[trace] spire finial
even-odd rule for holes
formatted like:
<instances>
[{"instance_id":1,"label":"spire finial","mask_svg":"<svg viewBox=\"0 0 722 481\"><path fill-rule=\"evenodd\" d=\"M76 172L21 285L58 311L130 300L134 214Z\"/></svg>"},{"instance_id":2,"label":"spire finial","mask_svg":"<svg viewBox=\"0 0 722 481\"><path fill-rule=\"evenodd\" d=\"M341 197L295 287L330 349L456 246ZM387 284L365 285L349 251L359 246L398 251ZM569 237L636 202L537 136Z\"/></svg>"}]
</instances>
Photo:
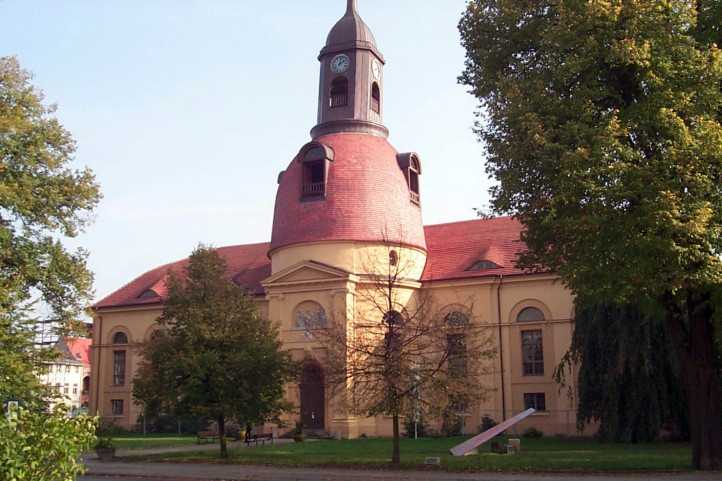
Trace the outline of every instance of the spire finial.
<instances>
[{"instance_id":1,"label":"spire finial","mask_svg":"<svg viewBox=\"0 0 722 481\"><path fill-rule=\"evenodd\" d=\"M357 12L357 4L356 0L347 0L347 9L346 13L348 14L352 14Z\"/></svg>"}]
</instances>

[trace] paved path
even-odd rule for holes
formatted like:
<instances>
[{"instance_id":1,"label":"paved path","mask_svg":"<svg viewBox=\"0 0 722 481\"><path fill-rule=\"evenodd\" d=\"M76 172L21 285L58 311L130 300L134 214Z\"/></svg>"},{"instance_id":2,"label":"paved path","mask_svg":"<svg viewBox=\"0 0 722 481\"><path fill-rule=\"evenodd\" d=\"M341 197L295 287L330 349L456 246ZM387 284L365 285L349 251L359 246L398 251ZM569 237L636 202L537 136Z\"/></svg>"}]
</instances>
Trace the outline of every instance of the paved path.
<instances>
[{"instance_id":1,"label":"paved path","mask_svg":"<svg viewBox=\"0 0 722 481\"><path fill-rule=\"evenodd\" d=\"M213 451L218 451L220 448L216 442L212 444L204 444L200 445L196 444L177 446L172 446L148 448L141 448L133 449L121 448L116 450L116 456L122 458L136 456L154 455L159 454L186 452ZM243 441L237 442L229 442L227 445L229 449L243 448L247 447ZM286 439L275 439L274 444L281 444L290 443L294 440ZM86 459L97 459L97 455L93 452L90 452L85 455Z\"/></svg>"},{"instance_id":2,"label":"paved path","mask_svg":"<svg viewBox=\"0 0 722 481\"><path fill-rule=\"evenodd\" d=\"M721 481L722 473L689 473L669 475L665 474L605 475L518 474L470 473L449 473L437 471L368 471L343 469L299 468L289 468L254 466L198 464L146 463L125 463L121 462L103 463L96 461L88 461L88 476L79 478L83 481L192 481L211 481L215 480L236 481L572 481L580 479L589 481Z\"/></svg>"}]
</instances>

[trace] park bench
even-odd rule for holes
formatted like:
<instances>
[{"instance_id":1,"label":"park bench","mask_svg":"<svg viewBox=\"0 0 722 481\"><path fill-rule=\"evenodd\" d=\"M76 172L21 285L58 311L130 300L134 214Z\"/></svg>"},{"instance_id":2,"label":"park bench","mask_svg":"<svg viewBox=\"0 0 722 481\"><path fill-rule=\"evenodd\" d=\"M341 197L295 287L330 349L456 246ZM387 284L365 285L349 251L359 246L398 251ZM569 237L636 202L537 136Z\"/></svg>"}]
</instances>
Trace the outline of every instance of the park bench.
<instances>
[{"instance_id":1,"label":"park bench","mask_svg":"<svg viewBox=\"0 0 722 481\"><path fill-rule=\"evenodd\" d=\"M253 443L256 447L260 442L263 446L267 442L274 443L274 435L271 433L267 434L252 434L245 437L245 442L248 447Z\"/></svg>"},{"instance_id":2,"label":"park bench","mask_svg":"<svg viewBox=\"0 0 722 481\"><path fill-rule=\"evenodd\" d=\"M219 440L219 436L217 432L213 431L199 431L197 434L197 444L201 444L205 441L215 442Z\"/></svg>"}]
</instances>

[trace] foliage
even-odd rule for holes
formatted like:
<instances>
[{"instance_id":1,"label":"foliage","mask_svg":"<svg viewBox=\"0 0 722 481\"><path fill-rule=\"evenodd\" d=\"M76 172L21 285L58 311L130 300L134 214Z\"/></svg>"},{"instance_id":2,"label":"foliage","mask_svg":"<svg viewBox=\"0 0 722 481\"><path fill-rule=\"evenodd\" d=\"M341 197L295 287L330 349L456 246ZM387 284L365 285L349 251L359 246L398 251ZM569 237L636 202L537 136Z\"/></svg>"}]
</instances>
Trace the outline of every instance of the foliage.
<instances>
[{"instance_id":1,"label":"foliage","mask_svg":"<svg viewBox=\"0 0 722 481\"><path fill-rule=\"evenodd\" d=\"M329 384L337 390L337 403L352 413L367 416L385 415L391 417L393 429L392 464L400 463L400 423L403 416L420 415L428 419L443 418L445 414L460 412L473 402L483 399L487 392L483 377L487 372L486 361L495 354L487 336L481 333L468 313L473 312L471 304L459 307L455 317L448 317L451 313L438 309L433 298L427 293L412 290L407 282L419 268L410 256L403 255L404 247L389 243L386 248L364 260L365 283L356 290L355 312L351 327L347 321L347 312L332 317L327 328L310 331L327 351L325 367Z\"/></svg>"},{"instance_id":2,"label":"foliage","mask_svg":"<svg viewBox=\"0 0 722 481\"><path fill-rule=\"evenodd\" d=\"M529 248L520 263L532 269L556 271L574 294L603 301L626 303L641 297L653 299L665 308L665 320L673 335L688 396L694 465L706 469L722 467L722 433L720 420L722 399L713 342L711 293L722 281L722 123L722 53L714 42L719 40L720 0L580 1L552 1L470 0L459 27L467 53L466 68L460 79L480 101L484 118L476 127L488 150L487 171L498 183L492 190L494 210L514 214L525 226L523 238Z\"/></svg>"},{"instance_id":3,"label":"foliage","mask_svg":"<svg viewBox=\"0 0 722 481\"><path fill-rule=\"evenodd\" d=\"M487 415L484 415L482 418L480 427L479 428L479 432L481 433L485 432L499 424L494 420L494 419Z\"/></svg>"},{"instance_id":4,"label":"foliage","mask_svg":"<svg viewBox=\"0 0 722 481\"><path fill-rule=\"evenodd\" d=\"M262 423L275 418L288 407L283 399L285 383L294 377L295 367L288 354L281 351L277 327L260 317L253 299L241 288L226 277L226 263L215 250L201 246L192 253L183 273L171 273L168 298L158 323L160 328L142 348L143 361L135 378L133 392L137 401L174 414L206 417L217 421L221 443L221 456L227 455L224 431L226 420L235 420L241 425Z\"/></svg>"},{"instance_id":5,"label":"foliage","mask_svg":"<svg viewBox=\"0 0 722 481\"><path fill-rule=\"evenodd\" d=\"M86 267L86 254L82 249L72 253L63 248L62 237L74 237L86 227L90 211L97 205L100 195L92 174L88 169L77 171L69 167L76 147L72 137L53 116L55 108L43 105L43 94L30 84L31 75L22 69L14 57L0 57L0 401L17 400L38 405L50 394L39 383L36 372L44 362L51 360L54 354L49 350L35 350L33 344L36 302L41 302L48 307L61 327L69 327L68 321L75 319L88 299L92 277Z\"/></svg>"},{"instance_id":6,"label":"foliage","mask_svg":"<svg viewBox=\"0 0 722 481\"><path fill-rule=\"evenodd\" d=\"M405 417L403 426L406 437L410 438L414 438L417 436L421 438L427 437L431 432L424 416L419 412L418 418L412 413L407 413Z\"/></svg>"},{"instance_id":7,"label":"foliage","mask_svg":"<svg viewBox=\"0 0 722 481\"><path fill-rule=\"evenodd\" d=\"M522 435L524 438L533 439L539 439L543 437L544 433L536 428L532 427L530 427L525 430Z\"/></svg>"},{"instance_id":8,"label":"foliage","mask_svg":"<svg viewBox=\"0 0 722 481\"><path fill-rule=\"evenodd\" d=\"M18 419L13 421L0 416L0 471L3 481L73 481L84 470L80 456L93 445L95 439L96 419L84 416L69 418L65 409L59 408L51 413L45 413L33 410L20 409Z\"/></svg>"},{"instance_id":9,"label":"foliage","mask_svg":"<svg viewBox=\"0 0 722 481\"><path fill-rule=\"evenodd\" d=\"M578 394L578 423L580 430L587 422L599 422L598 436L604 441L627 442L646 442L655 440L663 427L671 425L683 433L687 430L686 404L682 390L679 369L673 354L672 341L663 324L664 313L659 307L640 303L621 306L583 301L576 299L575 329L570 349L563 359L555 374L558 382L567 382L564 378L574 365L579 367L575 387Z\"/></svg>"}]
</instances>

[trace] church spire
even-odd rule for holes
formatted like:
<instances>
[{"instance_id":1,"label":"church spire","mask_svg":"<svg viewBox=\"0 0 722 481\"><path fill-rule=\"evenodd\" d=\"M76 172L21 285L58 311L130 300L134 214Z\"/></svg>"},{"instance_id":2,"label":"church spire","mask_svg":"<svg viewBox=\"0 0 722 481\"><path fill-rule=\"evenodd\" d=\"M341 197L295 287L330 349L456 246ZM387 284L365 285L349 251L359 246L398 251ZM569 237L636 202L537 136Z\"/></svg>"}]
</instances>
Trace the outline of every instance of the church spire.
<instances>
[{"instance_id":1,"label":"church spire","mask_svg":"<svg viewBox=\"0 0 722 481\"><path fill-rule=\"evenodd\" d=\"M383 74L384 59L377 47L374 36L359 14L357 8L357 0L347 0L347 8L345 14L334 26L328 35L326 43L319 56L321 64L318 116L318 123L310 133L314 139L322 135L337 132L359 132L386 137L389 131L384 127L382 114Z\"/></svg>"}]
</instances>

